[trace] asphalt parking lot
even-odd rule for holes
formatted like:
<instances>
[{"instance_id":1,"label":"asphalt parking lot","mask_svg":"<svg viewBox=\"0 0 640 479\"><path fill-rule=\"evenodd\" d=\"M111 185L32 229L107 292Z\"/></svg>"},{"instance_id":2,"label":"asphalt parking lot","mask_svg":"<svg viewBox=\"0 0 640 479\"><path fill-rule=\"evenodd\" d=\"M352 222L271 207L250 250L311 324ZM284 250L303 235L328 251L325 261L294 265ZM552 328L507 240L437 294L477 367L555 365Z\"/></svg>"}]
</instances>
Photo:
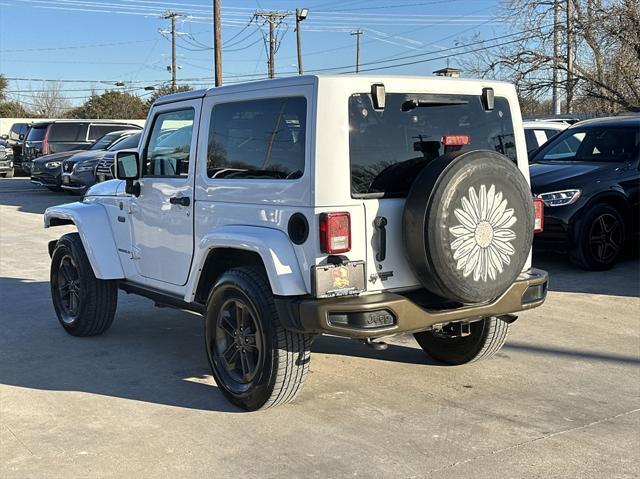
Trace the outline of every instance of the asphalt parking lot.
<instances>
[{"instance_id":1,"label":"asphalt parking lot","mask_svg":"<svg viewBox=\"0 0 640 479\"><path fill-rule=\"evenodd\" d=\"M35 477L306 477L432 477L453 478L558 477L591 478L640 477L640 262L632 250L614 271L588 274L573 268L563 256L534 257L535 265L551 272L551 291L544 307L521 314L503 351L493 360L469 366L445 367L428 360L411 337L396 338L387 351L378 352L354 341L324 337L314 343L310 376L301 395L294 404L258 413L243 413L226 403L209 374L203 343L201 317L176 310L154 308L151 301L121 293L114 327L102 337L83 339L68 336L57 323L49 295L47 242L68 230L64 228L42 229L42 213L47 206L76 199L37 188L23 178L0 180L0 478Z\"/></svg>"}]
</instances>

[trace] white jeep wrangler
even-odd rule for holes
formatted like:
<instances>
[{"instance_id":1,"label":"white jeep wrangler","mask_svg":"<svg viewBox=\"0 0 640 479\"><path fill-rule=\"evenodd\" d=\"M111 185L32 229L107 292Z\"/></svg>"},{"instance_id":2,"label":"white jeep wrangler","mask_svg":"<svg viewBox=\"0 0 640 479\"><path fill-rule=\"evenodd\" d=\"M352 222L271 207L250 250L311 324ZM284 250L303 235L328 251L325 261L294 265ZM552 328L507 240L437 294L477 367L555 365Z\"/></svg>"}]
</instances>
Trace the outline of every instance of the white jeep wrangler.
<instances>
[{"instance_id":1,"label":"white jeep wrangler","mask_svg":"<svg viewBox=\"0 0 640 479\"><path fill-rule=\"evenodd\" d=\"M512 84L475 80L389 76L342 75L286 78L171 95L158 99L151 109L138 151L119 151L116 158L116 179L93 186L81 202L52 207L44 213L45 227L74 223L79 231L50 243L52 300L61 325L73 336L90 336L106 332L115 316L118 289L148 297L157 303L199 312L204 315L206 348L214 378L227 399L244 409L254 410L289 402L300 390L308 371L312 338L321 333L364 340L382 350L381 337L412 332L425 353L446 364L460 364L490 357L503 345L515 312L540 306L546 297L547 273L530 268L533 230L542 225L541 203L533 201L529 188L526 145L516 93Z\"/></svg>"}]
</instances>

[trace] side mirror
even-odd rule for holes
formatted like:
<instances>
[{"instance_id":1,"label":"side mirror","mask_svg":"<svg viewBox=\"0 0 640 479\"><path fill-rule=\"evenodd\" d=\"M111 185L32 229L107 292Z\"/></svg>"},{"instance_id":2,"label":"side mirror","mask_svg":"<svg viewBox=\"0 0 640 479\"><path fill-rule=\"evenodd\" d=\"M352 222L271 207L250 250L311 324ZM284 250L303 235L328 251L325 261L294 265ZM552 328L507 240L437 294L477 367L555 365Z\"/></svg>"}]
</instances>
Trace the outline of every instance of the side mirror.
<instances>
[{"instance_id":1,"label":"side mirror","mask_svg":"<svg viewBox=\"0 0 640 479\"><path fill-rule=\"evenodd\" d=\"M139 158L137 151L127 150L121 150L116 152L115 157L115 170L117 179L131 181L139 179L140 175Z\"/></svg>"},{"instance_id":2,"label":"side mirror","mask_svg":"<svg viewBox=\"0 0 640 479\"><path fill-rule=\"evenodd\" d=\"M126 194L132 194L137 197L140 195L140 183L134 183L140 176L140 168L138 151L132 150L120 150L115 153L115 159L114 163L115 169L115 178L126 181L125 190Z\"/></svg>"}]
</instances>

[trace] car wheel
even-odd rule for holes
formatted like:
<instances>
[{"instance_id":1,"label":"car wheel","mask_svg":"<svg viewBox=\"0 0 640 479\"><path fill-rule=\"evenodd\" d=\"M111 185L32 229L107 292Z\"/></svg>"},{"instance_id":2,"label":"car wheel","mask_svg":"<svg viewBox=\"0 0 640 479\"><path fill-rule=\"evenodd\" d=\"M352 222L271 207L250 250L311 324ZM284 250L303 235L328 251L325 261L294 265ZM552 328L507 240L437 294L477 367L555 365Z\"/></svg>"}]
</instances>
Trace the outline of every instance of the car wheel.
<instances>
[{"instance_id":1,"label":"car wheel","mask_svg":"<svg viewBox=\"0 0 640 479\"><path fill-rule=\"evenodd\" d=\"M576 247L572 251L571 260L578 266L587 270L606 270L611 268L617 261L624 245L625 235L625 221L616 208L605 204L601 204L591 208L580 222L576 239Z\"/></svg>"},{"instance_id":2,"label":"car wheel","mask_svg":"<svg viewBox=\"0 0 640 479\"><path fill-rule=\"evenodd\" d=\"M95 277L78 233L65 234L57 243L52 256L50 279L51 292L55 311L59 321L65 330L73 336L93 336L102 334L110 327L113 321L117 304L117 283L112 280L102 280Z\"/></svg>"},{"instance_id":3,"label":"car wheel","mask_svg":"<svg viewBox=\"0 0 640 479\"><path fill-rule=\"evenodd\" d=\"M308 371L310 358L311 335L292 332L284 329L280 323L269 284L264 274L256 268L235 268L224 273L215 284L208 298L205 316L205 338L207 354L215 381L226 398L235 405L249 411L267 408L286 403L294 399L301 389Z\"/></svg>"},{"instance_id":4,"label":"car wheel","mask_svg":"<svg viewBox=\"0 0 640 479\"><path fill-rule=\"evenodd\" d=\"M442 331L432 330L414 333L414 337L425 353L434 359L449 365L460 365L490 358L498 352L506 341L510 325L498 317L488 317L469 324L470 334L466 336L455 335Z\"/></svg>"}]
</instances>

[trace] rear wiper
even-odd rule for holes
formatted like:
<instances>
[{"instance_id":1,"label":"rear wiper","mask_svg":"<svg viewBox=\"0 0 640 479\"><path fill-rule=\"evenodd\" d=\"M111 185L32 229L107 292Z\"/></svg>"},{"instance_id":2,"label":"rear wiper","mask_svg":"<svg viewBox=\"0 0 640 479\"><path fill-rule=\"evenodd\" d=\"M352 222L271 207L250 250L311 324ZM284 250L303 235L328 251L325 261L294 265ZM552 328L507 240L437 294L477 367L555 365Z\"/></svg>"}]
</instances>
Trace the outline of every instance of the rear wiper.
<instances>
[{"instance_id":1,"label":"rear wiper","mask_svg":"<svg viewBox=\"0 0 640 479\"><path fill-rule=\"evenodd\" d=\"M437 107L444 106L459 105L468 104L468 101L464 100L440 101L429 101L414 99L409 99L402 103L401 110L404 112L410 111L416 108L421 107Z\"/></svg>"}]
</instances>

